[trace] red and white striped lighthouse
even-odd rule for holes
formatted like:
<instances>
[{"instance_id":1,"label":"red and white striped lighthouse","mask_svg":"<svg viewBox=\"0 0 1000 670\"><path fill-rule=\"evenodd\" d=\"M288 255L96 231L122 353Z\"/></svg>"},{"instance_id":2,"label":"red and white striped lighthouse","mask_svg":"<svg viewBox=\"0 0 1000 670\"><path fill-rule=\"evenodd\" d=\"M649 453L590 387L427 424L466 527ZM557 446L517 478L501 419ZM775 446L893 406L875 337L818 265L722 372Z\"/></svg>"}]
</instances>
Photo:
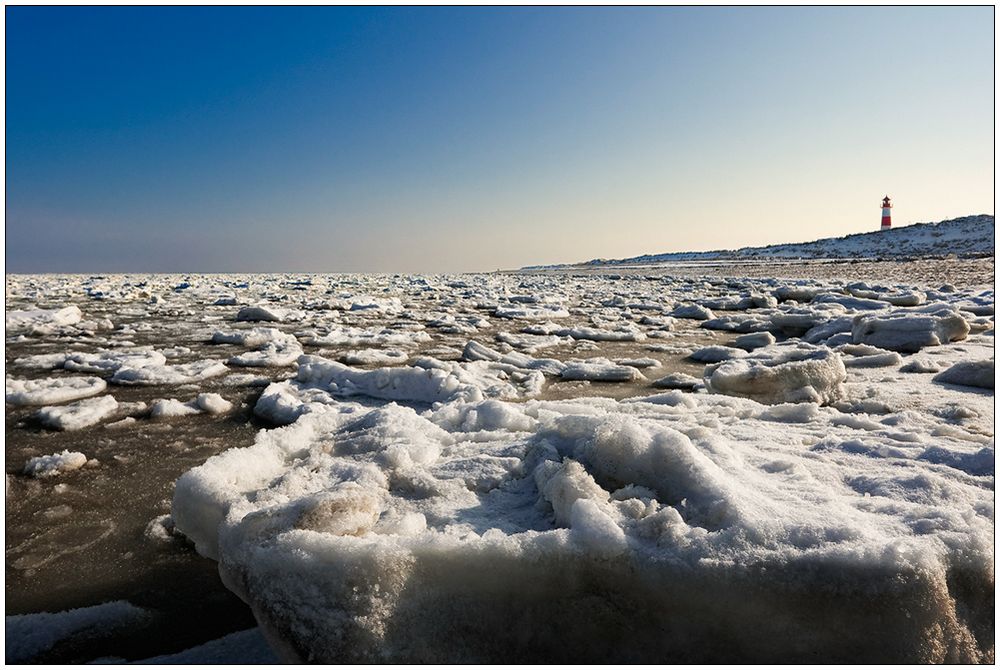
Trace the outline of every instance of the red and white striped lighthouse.
<instances>
[{"instance_id":1,"label":"red and white striped lighthouse","mask_svg":"<svg viewBox=\"0 0 1000 670\"><path fill-rule=\"evenodd\" d=\"M889 196L885 196L882 203L881 230L883 231L891 228L891 207L892 207Z\"/></svg>"}]
</instances>

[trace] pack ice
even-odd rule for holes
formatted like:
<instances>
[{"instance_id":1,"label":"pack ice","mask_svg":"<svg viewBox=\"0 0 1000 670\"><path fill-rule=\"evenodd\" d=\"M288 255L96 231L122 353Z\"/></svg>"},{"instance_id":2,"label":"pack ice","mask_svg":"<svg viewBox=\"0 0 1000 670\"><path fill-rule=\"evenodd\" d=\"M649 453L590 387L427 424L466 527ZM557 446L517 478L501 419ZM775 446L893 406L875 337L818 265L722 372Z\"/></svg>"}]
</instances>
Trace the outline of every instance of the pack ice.
<instances>
[{"instance_id":1,"label":"pack ice","mask_svg":"<svg viewBox=\"0 0 1000 670\"><path fill-rule=\"evenodd\" d=\"M139 394L150 410L113 430L134 430L139 421L203 413L237 419L235 390L241 386L265 427L251 445L227 450L187 472L176 483L171 513L176 529L217 562L225 584L249 604L283 661L415 663L609 662L989 662L994 656L993 290L989 287L890 285L846 281L570 274L437 276L271 275L116 278L8 277L8 302L20 312L56 312L79 304L80 321L58 323L53 314L16 317L7 342L19 348L6 383L9 411L37 413L44 426L78 430L83 441ZM52 432L53 443L22 471L38 477L57 476L88 462ZM102 318L94 303L116 306L114 330L90 327Z\"/></svg>"}]
</instances>

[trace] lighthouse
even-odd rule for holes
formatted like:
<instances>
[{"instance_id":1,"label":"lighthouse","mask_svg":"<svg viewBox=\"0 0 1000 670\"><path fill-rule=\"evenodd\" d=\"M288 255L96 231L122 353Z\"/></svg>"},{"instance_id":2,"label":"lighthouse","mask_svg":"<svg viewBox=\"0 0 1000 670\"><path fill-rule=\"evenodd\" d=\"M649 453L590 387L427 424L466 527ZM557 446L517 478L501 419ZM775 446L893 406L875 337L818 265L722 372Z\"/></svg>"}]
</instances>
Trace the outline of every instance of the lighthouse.
<instances>
[{"instance_id":1,"label":"lighthouse","mask_svg":"<svg viewBox=\"0 0 1000 670\"><path fill-rule=\"evenodd\" d=\"M891 207L892 207L889 196L885 196L882 202L881 231L885 231L891 228Z\"/></svg>"}]
</instances>

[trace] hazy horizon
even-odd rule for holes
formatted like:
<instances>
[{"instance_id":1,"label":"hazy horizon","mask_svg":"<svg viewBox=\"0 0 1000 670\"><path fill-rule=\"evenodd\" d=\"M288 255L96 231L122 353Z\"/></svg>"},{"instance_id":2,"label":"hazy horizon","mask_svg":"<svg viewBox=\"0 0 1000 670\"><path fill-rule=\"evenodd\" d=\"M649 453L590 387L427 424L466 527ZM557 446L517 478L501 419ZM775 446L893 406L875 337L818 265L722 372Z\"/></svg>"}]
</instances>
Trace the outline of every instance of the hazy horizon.
<instances>
[{"instance_id":1,"label":"hazy horizon","mask_svg":"<svg viewBox=\"0 0 1000 670\"><path fill-rule=\"evenodd\" d=\"M460 272L804 241L877 230L882 195L892 196L894 227L994 211L993 7L646 8L28 7L6 7L6 260L8 272Z\"/></svg>"}]
</instances>

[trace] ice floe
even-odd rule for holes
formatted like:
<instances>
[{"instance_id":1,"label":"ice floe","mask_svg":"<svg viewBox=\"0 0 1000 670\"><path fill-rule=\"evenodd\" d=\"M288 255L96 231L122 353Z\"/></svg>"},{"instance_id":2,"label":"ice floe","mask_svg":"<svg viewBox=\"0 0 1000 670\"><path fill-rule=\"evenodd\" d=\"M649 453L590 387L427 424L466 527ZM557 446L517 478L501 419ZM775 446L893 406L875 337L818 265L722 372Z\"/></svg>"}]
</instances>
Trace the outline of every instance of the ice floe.
<instances>
[{"instance_id":1,"label":"ice floe","mask_svg":"<svg viewBox=\"0 0 1000 670\"><path fill-rule=\"evenodd\" d=\"M62 430L76 430L95 425L116 412L120 406L114 397L107 395L88 399L65 405L44 407L39 410L38 417L42 424L47 427Z\"/></svg>"},{"instance_id":2,"label":"ice floe","mask_svg":"<svg viewBox=\"0 0 1000 670\"><path fill-rule=\"evenodd\" d=\"M6 379L5 400L7 404L18 406L23 405L43 405L56 404L86 398L97 395L105 391L107 384L103 379L95 377L74 377L67 376L38 379L21 380L9 377Z\"/></svg>"},{"instance_id":3,"label":"ice floe","mask_svg":"<svg viewBox=\"0 0 1000 670\"><path fill-rule=\"evenodd\" d=\"M286 428L261 432L253 446L220 454L179 479L172 508L176 524L204 554L218 559L227 584L249 602L269 634L284 641L286 660L373 662L491 661L541 658L571 661L623 658L616 630L630 639L632 660L715 659L885 659L931 662L983 660L992 641L969 621L992 612L992 470L982 474L982 446L920 432L915 443L895 439L891 425L842 422L843 413L811 404L765 406L744 398L666 394L627 403L598 399L513 404L494 400L451 403L421 413L399 406L308 413ZM808 602L812 616L801 617L796 602Z\"/></svg>"},{"instance_id":4,"label":"ice floe","mask_svg":"<svg viewBox=\"0 0 1000 670\"><path fill-rule=\"evenodd\" d=\"M88 461L87 457L81 452L71 452L67 449L61 452L32 458L27 461L23 469L24 474L37 478L46 478L53 477L82 468Z\"/></svg>"}]
</instances>

